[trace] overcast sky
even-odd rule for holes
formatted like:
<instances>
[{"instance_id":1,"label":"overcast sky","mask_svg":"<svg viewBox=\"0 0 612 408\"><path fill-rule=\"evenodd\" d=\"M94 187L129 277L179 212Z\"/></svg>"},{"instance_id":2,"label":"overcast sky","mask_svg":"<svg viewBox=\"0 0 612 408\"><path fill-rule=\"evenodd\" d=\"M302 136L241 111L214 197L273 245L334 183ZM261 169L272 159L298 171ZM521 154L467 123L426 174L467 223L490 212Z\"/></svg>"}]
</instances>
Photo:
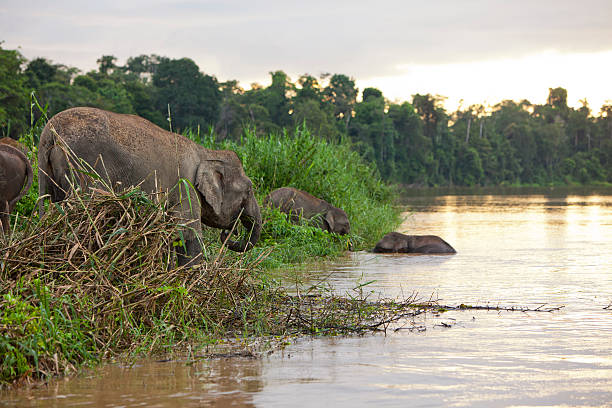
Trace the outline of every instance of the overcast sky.
<instances>
[{"instance_id":1,"label":"overcast sky","mask_svg":"<svg viewBox=\"0 0 612 408\"><path fill-rule=\"evenodd\" d=\"M122 65L128 57L151 53L174 58L191 57L206 74L215 75L219 80L238 79L246 88L252 82L269 84L269 71L282 69L295 81L303 72L318 76L324 72L341 73L355 78L360 89L366 86L379 87L388 99L409 100L415 92L446 95L452 108L463 98L465 105L476 103L495 103L502 99L528 99L535 103L543 103L550 87L562 86L568 89L570 103L577 107L579 99L587 98L595 114L606 100L612 100L612 0L542 0L318 1L186 1L126 0L30 1L0 0L0 40L7 49L18 48L28 60L40 56L86 71L96 68L96 60L102 55L114 54Z\"/></svg>"}]
</instances>

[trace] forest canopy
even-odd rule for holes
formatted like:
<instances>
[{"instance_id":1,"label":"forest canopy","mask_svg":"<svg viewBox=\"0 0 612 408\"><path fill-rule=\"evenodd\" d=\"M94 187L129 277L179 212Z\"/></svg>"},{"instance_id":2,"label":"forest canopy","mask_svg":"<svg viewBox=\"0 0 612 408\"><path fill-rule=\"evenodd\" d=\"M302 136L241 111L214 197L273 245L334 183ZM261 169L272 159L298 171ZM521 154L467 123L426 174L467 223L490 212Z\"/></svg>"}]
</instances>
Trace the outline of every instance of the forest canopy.
<instances>
[{"instance_id":1,"label":"forest canopy","mask_svg":"<svg viewBox=\"0 0 612 408\"><path fill-rule=\"evenodd\" d=\"M164 128L181 132L190 129L205 133L213 132L217 140L229 139L239 141L245 128L254 129L258 135L291 132L305 124L314 135L329 141L345 140L367 160L375 164L382 177L389 182L420 186L576 183L612 183L612 104L605 104L594 114L585 99L578 110L567 105L567 89L550 87L547 102L543 105L506 100L494 106L472 105L448 113L443 106L444 97L430 94L411 96L410 101L394 102L387 100L381 91L375 88L357 89L354 79L344 74L302 75L294 81L283 71L270 72L271 85L253 84L249 90L242 89L236 79L220 83L214 75L204 73L193 60L187 58L173 59L156 55L142 55L128 58L124 65L118 65L116 56L104 55L97 60L98 69L85 73L77 69L42 58L27 60L16 50L2 49L0 44L0 135L18 138L41 115L30 108L32 92L49 116L73 106L93 106L117 112L137 114Z\"/></svg>"}]
</instances>

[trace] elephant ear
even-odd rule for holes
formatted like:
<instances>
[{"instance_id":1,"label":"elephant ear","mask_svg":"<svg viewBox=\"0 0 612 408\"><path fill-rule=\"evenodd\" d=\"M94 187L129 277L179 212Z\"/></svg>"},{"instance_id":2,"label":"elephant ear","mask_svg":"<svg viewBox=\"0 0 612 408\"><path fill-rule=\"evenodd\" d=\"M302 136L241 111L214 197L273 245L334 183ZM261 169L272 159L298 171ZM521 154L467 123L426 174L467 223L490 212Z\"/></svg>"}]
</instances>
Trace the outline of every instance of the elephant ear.
<instances>
[{"instance_id":1,"label":"elephant ear","mask_svg":"<svg viewBox=\"0 0 612 408\"><path fill-rule=\"evenodd\" d=\"M333 213L333 211L327 211L324 218L325 222L328 227L328 231L330 232L334 232L335 230L335 219Z\"/></svg>"},{"instance_id":2,"label":"elephant ear","mask_svg":"<svg viewBox=\"0 0 612 408\"><path fill-rule=\"evenodd\" d=\"M211 167L207 167L201 164L198 169L195 184L198 190L202 195L204 200L212 209L215 214L220 214L221 210L222 196L222 190L223 177L222 173Z\"/></svg>"}]
</instances>

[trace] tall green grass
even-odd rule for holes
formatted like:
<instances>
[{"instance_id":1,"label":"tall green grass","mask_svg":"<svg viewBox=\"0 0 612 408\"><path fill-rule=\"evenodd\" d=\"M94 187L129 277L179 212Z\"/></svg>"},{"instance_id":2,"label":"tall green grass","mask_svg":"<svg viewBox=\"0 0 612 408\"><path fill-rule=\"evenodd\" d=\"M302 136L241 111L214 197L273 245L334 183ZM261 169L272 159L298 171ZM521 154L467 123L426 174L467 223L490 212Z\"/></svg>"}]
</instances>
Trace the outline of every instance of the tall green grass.
<instances>
[{"instance_id":1,"label":"tall green grass","mask_svg":"<svg viewBox=\"0 0 612 408\"><path fill-rule=\"evenodd\" d=\"M13 213L14 215L11 219L11 225L17 223L19 228L23 228L23 222L34 215L38 198L38 144L40 135L46 123L46 115L47 107L41 107L32 93L31 98L31 121L29 129L19 137L20 144L25 148L26 154L32 166L33 172L33 180L30 188L17 204ZM34 107L38 107L40 114L38 119L34 122Z\"/></svg>"}]
</instances>

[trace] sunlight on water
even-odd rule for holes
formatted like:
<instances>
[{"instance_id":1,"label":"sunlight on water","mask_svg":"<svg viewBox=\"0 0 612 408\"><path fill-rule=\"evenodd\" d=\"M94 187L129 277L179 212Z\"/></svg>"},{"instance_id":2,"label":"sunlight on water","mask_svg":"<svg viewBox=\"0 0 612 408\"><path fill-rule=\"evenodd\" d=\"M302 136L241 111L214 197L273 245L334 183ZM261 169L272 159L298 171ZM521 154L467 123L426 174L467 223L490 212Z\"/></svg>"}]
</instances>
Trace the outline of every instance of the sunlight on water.
<instances>
[{"instance_id":1,"label":"sunlight on water","mask_svg":"<svg viewBox=\"0 0 612 408\"><path fill-rule=\"evenodd\" d=\"M407 296L415 292L424 301L433 297L443 304L523 306L565 306L559 311L551 313L528 312L454 311L419 318L424 332L399 331L383 335L299 340L285 349L260 360L234 358L205 361L196 364L143 362L133 367L110 365L96 374L56 383L47 389L11 394L0 406L65 406L124 407L140 406L285 406L498 407L612 407L612 310L606 309L612 302L612 195L473 195L407 198L410 209L399 231L410 234L432 234L441 236L459 252L452 256L379 255L367 252L352 253L337 262L320 266L308 272L311 283L325 278L337 293L351 292L360 282L375 281L364 288L371 298Z\"/></svg>"}]
</instances>

